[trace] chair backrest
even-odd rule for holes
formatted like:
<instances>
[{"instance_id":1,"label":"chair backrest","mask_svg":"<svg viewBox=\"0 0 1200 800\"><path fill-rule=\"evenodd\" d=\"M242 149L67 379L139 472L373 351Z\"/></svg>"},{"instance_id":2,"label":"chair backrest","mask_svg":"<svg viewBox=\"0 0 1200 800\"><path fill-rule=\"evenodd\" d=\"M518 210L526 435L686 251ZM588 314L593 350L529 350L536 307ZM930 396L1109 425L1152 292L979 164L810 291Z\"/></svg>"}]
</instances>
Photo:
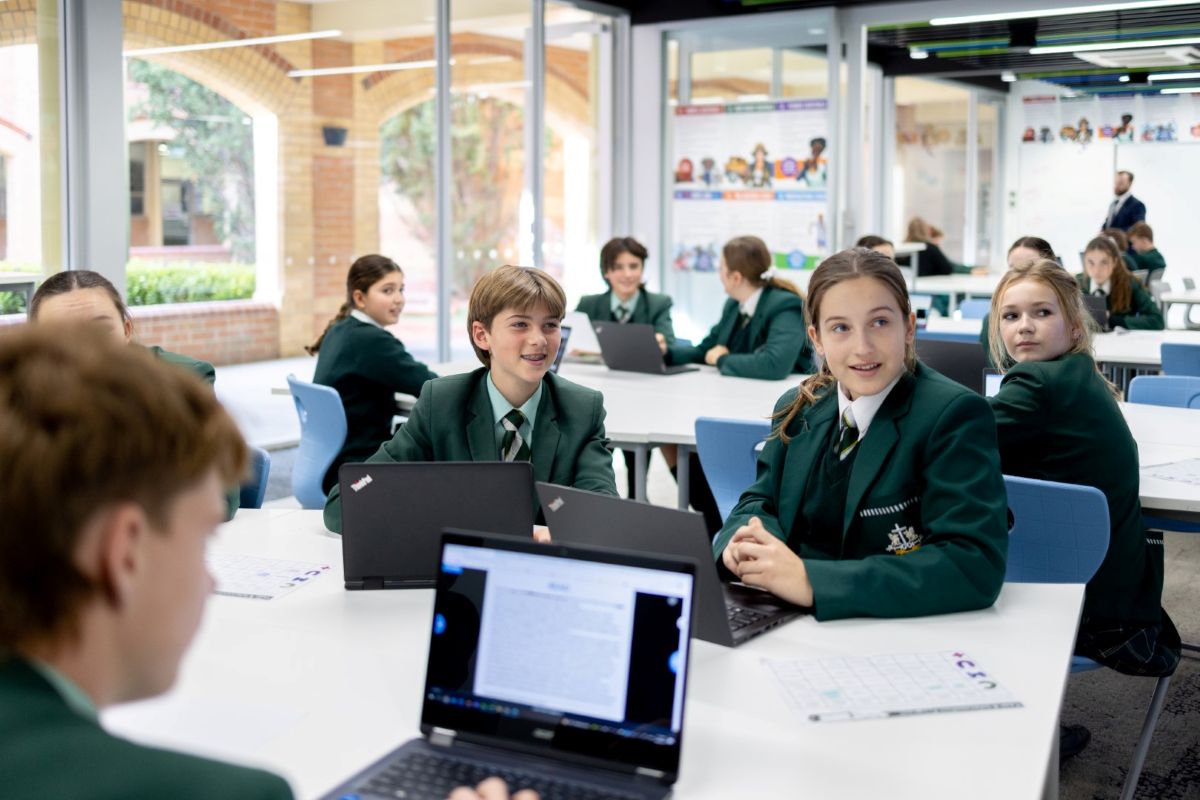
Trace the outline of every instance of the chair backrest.
<instances>
[{"instance_id":1,"label":"chair backrest","mask_svg":"<svg viewBox=\"0 0 1200 800\"><path fill-rule=\"evenodd\" d=\"M247 480L240 486L240 508L253 509L261 508L265 496L270 472L271 460L269 453L264 449L251 445L248 449L250 458L249 473Z\"/></svg>"},{"instance_id":2,"label":"chair backrest","mask_svg":"<svg viewBox=\"0 0 1200 800\"><path fill-rule=\"evenodd\" d=\"M1164 342L1160 346L1161 368L1163 374L1169 375L1200 376L1200 345L1195 344L1173 343Z\"/></svg>"},{"instance_id":3,"label":"chair backrest","mask_svg":"<svg viewBox=\"0 0 1200 800\"><path fill-rule=\"evenodd\" d=\"M695 423L697 451L703 470L723 520L727 518L743 492L755 480L757 459L756 446L770 435L770 422L699 417Z\"/></svg>"},{"instance_id":4,"label":"chair backrest","mask_svg":"<svg viewBox=\"0 0 1200 800\"><path fill-rule=\"evenodd\" d=\"M1134 377L1128 388L1128 400L1132 403L1183 408L1200 408L1200 377L1184 375L1148 375Z\"/></svg>"},{"instance_id":5,"label":"chair backrest","mask_svg":"<svg viewBox=\"0 0 1200 800\"><path fill-rule=\"evenodd\" d=\"M301 439L292 474L292 491L304 509L323 508L326 498L322 485L325 474L343 447L347 433L347 422L340 395L332 388L301 381L289 374L288 382L294 401L301 428Z\"/></svg>"},{"instance_id":6,"label":"chair backrest","mask_svg":"<svg viewBox=\"0 0 1200 800\"><path fill-rule=\"evenodd\" d=\"M1102 562L1109 546L1110 526L1107 501L1102 492L1093 487L1006 476L1004 478L1012 521L1005 581L1023 583L1088 583Z\"/></svg>"},{"instance_id":7,"label":"chair backrest","mask_svg":"<svg viewBox=\"0 0 1200 800\"><path fill-rule=\"evenodd\" d=\"M972 298L961 301L958 307L961 313L962 319L981 319L990 311L991 301L986 299Z\"/></svg>"}]
</instances>

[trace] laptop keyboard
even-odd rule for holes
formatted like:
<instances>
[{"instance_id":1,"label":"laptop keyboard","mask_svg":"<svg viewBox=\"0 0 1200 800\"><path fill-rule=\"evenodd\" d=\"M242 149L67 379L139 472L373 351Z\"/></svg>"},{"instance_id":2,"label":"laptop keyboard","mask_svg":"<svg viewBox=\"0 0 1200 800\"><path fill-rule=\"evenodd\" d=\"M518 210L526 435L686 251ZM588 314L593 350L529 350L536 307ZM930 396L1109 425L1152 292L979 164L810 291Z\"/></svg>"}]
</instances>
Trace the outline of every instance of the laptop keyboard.
<instances>
[{"instance_id":1,"label":"laptop keyboard","mask_svg":"<svg viewBox=\"0 0 1200 800\"><path fill-rule=\"evenodd\" d=\"M540 800L641 800L637 795L614 793L610 789L549 779L532 773L526 773L486 766L426 753L414 753L386 767L352 792L342 795L340 800L364 800L382 797L404 800L444 800L456 786L474 786L486 778L494 775L503 778L513 792L523 789L533 789L539 794Z\"/></svg>"},{"instance_id":2,"label":"laptop keyboard","mask_svg":"<svg viewBox=\"0 0 1200 800\"><path fill-rule=\"evenodd\" d=\"M733 604L727 604L727 610L728 620L731 631L736 631L751 625L766 618L768 614Z\"/></svg>"}]
</instances>

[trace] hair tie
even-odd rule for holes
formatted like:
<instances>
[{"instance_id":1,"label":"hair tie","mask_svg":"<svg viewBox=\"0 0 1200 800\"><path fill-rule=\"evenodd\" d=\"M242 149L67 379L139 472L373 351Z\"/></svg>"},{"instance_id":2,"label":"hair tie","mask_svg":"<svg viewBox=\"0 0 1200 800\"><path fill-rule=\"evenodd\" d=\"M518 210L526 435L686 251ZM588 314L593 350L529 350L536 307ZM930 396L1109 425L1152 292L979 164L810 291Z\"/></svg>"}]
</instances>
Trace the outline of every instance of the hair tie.
<instances>
[{"instance_id":1,"label":"hair tie","mask_svg":"<svg viewBox=\"0 0 1200 800\"><path fill-rule=\"evenodd\" d=\"M764 281L773 279L778 276L778 271L774 265L770 267L762 273L762 278Z\"/></svg>"}]
</instances>

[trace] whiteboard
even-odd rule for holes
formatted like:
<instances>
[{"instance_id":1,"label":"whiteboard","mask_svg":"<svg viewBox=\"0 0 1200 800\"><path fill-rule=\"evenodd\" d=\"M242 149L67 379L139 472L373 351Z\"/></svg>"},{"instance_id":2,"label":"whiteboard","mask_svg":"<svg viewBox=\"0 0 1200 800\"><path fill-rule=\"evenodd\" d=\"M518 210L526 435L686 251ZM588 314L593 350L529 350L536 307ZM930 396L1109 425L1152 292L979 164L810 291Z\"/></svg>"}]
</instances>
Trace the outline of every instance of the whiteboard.
<instances>
[{"instance_id":1,"label":"whiteboard","mask_svg":"<svg viewBox=\"0 0 1200 800\"><path fill-rule=\"evenodd\" d=\"M1014 236L1036 236L1046 239L1062 259L1065 267L1074 274L1083 270L1078 254L1099 231L1111 201L1116 159L1115 146L1112 142L1094 142L1085 146L1063 142L1051 144L1021 144L1019 152L1019 187L1017 201L1017 230ZM1139 174L1136 179L1140 187L1142 182Z\"/></svg>"}]
</instances>

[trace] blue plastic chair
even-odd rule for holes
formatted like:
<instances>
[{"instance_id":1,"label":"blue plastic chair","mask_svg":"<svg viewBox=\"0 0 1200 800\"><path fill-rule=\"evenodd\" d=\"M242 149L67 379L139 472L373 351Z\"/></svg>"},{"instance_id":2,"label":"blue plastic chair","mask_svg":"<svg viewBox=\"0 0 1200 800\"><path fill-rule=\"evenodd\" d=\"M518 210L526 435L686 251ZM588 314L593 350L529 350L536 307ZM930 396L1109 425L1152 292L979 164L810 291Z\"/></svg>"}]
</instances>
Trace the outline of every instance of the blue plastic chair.
<instances>
[{"instance_id":1,"label":"blue plastic chair","mask_svg":"<svg viewBox=\"0 0 1200 800\"><path fill-rule=\"evenodd\" d=\"M1013 526L1009 533L1008 563L1005 578L1006 582L1071 583L1087 583L1094 575L1106 555L1110 537L1110 522L1106 497L1097 488L1008 476L1004 476ZM1158 678L1121 795L1121 800L1132 800L1170 682L1170 675ZM1070 670L1072 674L1102 668L1102 664L1083 656L1072 656Z\"/></svg>"},{"instance_id":2,"label":"blue plastic chair","mask_svg":"<svg viewBox=\"0 0 1200 800\"><path fill-rule=\"evenodd\" d=\"M965 299L957 305L963 319L981 319L990 311L991 301L986 299L976 298Z\"/></svg>"},{"instance_id":3,"label":"blue plastic chair","mask_svg":"<svg viewBox=\"0 0 1200 800\"><path fill-rule=\"evenodd\" d=\"M347 433L347 421L340 395L332 388L301 381L289 374L288 381L301 426L301 439L292 474L292 490L301 505L305 509L324 508L327 494L321 489L325 474L343 447Z\"/></svg>"},{"instance_id":4,"label":"blue plastic chair","mask_svg":"<svg viewBox=\"0 0 1200 800\"><path fill-rule=\"evenodd\" d=\"M241 484L240 491L240 508L251 509L258 509L262 507L267 487L271 464L271 457L265 449L250 445L248 449L250 458L249 475L246 481Z\"/></svg>"},{"instance_id":5,"label":"blue plastic chair","mask_svg":"<svg viewBox=\"0 0 1200 800\"><path fill-rule=\"evenodd\" d=\"M1128 389L1128 402L1133 403L1182 408L1200 408L1200 377L1188 375L1147 375L1133 378Z\"/></svg>"},{"instance_id":6,"label":"blue plastic chair","mask_svg":"<svg viewBox=\"0 0 1200 800\"><path fill-rule=\"evenodd\" d=\"M743 492L755 480L757 459L756 446L770 435L770 422L700 417L695 421L695 430L697 451L705 477L708 482L722 518L726 520Z\"/></svg>"},{"instance_id":7,"label":"blue plastic chair","mask_svg":"<svg viewBox=\"0 0 1200 800\"><path fill-rule=\"evenodd\" d=\"M1160 346L1161 372L1166 375L1183 376L1200 376L1200 345L1164 342Z\"/></svg>"}]
</instances>

